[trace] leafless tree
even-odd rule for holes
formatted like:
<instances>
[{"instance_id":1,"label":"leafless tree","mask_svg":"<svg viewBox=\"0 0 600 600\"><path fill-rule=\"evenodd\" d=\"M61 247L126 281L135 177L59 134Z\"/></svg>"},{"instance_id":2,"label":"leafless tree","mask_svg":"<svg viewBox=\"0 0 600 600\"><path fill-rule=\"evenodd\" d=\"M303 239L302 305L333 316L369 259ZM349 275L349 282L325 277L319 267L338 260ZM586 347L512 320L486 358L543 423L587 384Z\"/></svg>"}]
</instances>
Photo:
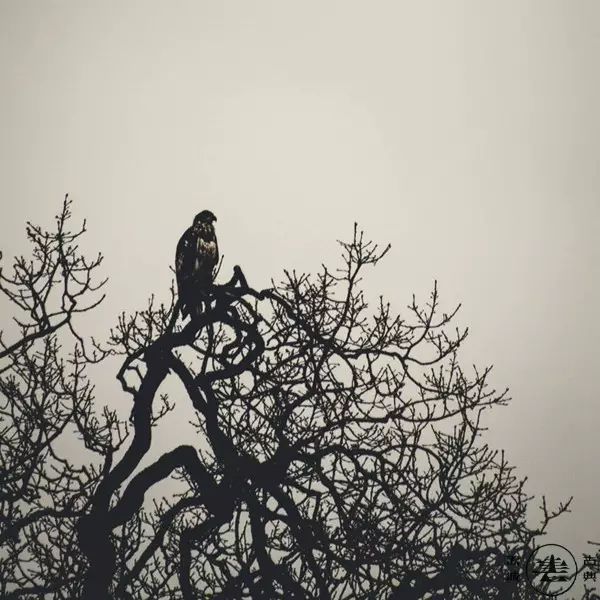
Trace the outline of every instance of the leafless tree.
<instances>
[{"instance_id":1,"label":"leafless tree","mask_svg":"<svg viewBox=\"0 0 600 600\"><path fill-rule=\"evenodd\" d=\"M20 312L13 340L1 340L0 415L0 594L7 598L123 599L262 598L377 599L538 598L523 578L510 580L507 556L522 565L552 520L569 509L570 500L551 511L542 498L539 527L527 525L532 500L502 453L489 448L481 439L484 412L508 401L507 394L488 388L489 368L465 372L457 356L468 332L452 327L456 311L442 312L437 287L422 306L414 298L402 316L381 299L371 307L361 287L362 272L376 265L388 251L366 240L355 225L351 241L341 243L342 264L313 276L289 272L269 289L255 291L237 266L230 281L213 286L200 316L182 322L174 292L166 305L150 300L147 309L121 317L103 344L84 337L75 326L77 314L91 310L102 300L97 274L102 257L87 262L76 245L85 229L69 232L70 202L66 200L53 234L28 224L34 259L17 258L12 275L0 274L1 290ZM154 430L176 402L192 403L197 441L177 446L143 468ZM86 368L109 357L121 357L117 377L132 406L130 423L108 409L99 412ZM179 493L149 502L153 487L166 480L176 481ZM186 393L172 400L162 393L160 386L173 377ZM77 462L71 458L75 442L83 448Z\"/></svg>"}]
</instances>

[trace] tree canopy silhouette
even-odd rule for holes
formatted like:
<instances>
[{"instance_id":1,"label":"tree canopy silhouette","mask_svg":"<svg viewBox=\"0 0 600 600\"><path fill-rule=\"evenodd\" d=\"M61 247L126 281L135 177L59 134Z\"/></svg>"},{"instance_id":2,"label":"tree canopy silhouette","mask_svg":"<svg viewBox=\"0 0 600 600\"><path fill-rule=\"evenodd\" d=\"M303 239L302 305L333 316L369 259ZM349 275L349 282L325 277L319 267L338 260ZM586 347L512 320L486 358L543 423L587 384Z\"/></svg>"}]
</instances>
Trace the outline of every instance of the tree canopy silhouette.
<instances>
[{"instance_id":1,"label":"tree canopy silhouette","mask_svg":"<svg viewBox=\"0 0 600 600\"><path fill-rule=\"evenodd\" d=\"M506 555L524 560L552 519L569 509L570 500L551 511L542 498L539 526L526 524L531 499L503 455L481 441L483 412L507 402L507 394L488 388L489 367L467 373L459 364L459 352L468 332L452 327L456 311L441 312L437 285L422 307L414 298L401 316L383 299L370 307L361 288L362 273L378 264L388 251L367 240L355 225L351 241L341 243L341 265L310 275L288 272L268 289L254 290L238 266L229 281L212 285L201 313L184 320L172 287L170 303L158 305L152 298L145 310L121 317L102 343L80 332L76 316L94 309L102 299L101 256L89 261L80 253L79 242L86 228L70 231L70 201L66 199L53 232L28 224L27 235L33 246L31 258L16 258L12 272L0 272L0 289L17 312L12 330L0 337L0 594L3 598L162 599L318 598L322 599L537 598L525 581L507 578ZM176 403L189 402L194 409L196 442L178 445L146 465L153 431ZM107 407L100 411L88 373L89 365L120 356L117 377L132 409L129 422ZM156 484L175 479L179 492L149 503L148 499ZM180 381L182 394L169 398L160 389L169 377Z\"/></svg>"}]
</instances>

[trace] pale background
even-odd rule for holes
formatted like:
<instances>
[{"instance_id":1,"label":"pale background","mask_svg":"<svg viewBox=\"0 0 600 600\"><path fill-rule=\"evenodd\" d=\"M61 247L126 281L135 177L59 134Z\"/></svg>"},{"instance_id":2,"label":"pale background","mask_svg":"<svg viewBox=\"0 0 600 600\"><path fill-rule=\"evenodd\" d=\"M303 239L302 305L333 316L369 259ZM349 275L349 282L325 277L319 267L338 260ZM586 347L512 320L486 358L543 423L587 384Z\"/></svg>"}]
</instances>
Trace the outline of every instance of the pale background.
<instances>
[{"instance_id":1,"label":"pale background","mask_svg":"<svg viewBox=\"0 0 600 600\"><path fill-rule=\"evenodd\" d=\"M511 389L512 405L488 414L489 438L529 479L528 490L556 502L574 494L573 513L556 524L547 539L568 546L579 559L588 539L600 539L598 345L600 341L599 245L595 238L600 226L600 2L591 1L353 2L310 1L116 2L0 0L0 196L2 203L1 247L9 254L22 251L25 219L49 223L67 191L76 202L75 216L89 218L88 247L105 252L110 296L89 324L91 332L104 335L119 311L141 307L152 291L165 298L176 241L198 211L208 207L218 215L217 230L227 273L239 262L253 285L261 287L287 267L313 271L337 259L336 239L349 237L355 219L375 240L392 243L392 252L368 281L371 293L382 293L401 311L415 292L422 300L437 278L446 310L463 301L459 322L472 328L462 361L494 365L493 384ZM98 384L99 402L120 402L111 371Z\"/></svg>"}]
</instances>

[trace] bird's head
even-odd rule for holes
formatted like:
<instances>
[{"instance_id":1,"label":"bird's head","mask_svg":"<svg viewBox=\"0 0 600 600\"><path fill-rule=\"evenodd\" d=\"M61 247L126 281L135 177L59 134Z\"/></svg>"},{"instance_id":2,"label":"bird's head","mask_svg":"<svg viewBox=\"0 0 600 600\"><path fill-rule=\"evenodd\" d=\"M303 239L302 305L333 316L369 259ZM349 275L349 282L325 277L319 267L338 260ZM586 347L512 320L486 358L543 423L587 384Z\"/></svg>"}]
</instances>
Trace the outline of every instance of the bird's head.
<instances>
[{"instance_id":1,"label":"bird's head","mask_svg":"<svg viewBox=\"0 0 600 600\"><path fill-rule=\"evenodd\" d=\"M216 216L209 210L203 210L195 216L193 224L195 225L204 224L211 224L217 220Z\"/></svg>"}]
</instances>

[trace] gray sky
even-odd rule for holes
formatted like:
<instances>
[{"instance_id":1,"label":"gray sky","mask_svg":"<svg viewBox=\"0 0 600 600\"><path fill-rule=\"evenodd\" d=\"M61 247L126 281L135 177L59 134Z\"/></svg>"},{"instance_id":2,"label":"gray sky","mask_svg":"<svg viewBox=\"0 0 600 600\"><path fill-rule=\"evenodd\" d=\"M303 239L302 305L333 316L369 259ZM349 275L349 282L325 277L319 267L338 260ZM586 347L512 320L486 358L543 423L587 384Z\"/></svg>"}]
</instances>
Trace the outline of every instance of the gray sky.
<instances>
[{"instance_id":1,"label":"gray sky","mask_svg":"<svg viewBox=\"0 0 600 600\"><path fill-rule=\"evenodd\" d=\"M555 526L549 539L570 547L580 558L586 539L600 539L597 433L600 429L597 372L600 325L599 245L593 238L600 228L600 2L579 0L435 2L229 1L207 2L0 0L0 196L2 200L1 248L21 252L25 219L49 222L67 191L76 200L75 216L89 218L89 247L106 253L105 272L111 276L108 299L89 326L104 334L120 310L140 307L152 291L164 296L177 238L200 209L209 208L218 215L217 230L227 272L239 262L252 283L260 287L289 267L313 271L337 259L336 239L350 236L355 219L375 240L392 243L392 251L367 283L374 294L382 293L401 311L415 292L423 299L437 277L445 309L464 303L458 322L472 328L463 361L494 365L493 384L511 387L512 405L488 415L489 437L529 479L529 491L556 501L575 495L574 512Z\"/></svg>"}]
</instances>

